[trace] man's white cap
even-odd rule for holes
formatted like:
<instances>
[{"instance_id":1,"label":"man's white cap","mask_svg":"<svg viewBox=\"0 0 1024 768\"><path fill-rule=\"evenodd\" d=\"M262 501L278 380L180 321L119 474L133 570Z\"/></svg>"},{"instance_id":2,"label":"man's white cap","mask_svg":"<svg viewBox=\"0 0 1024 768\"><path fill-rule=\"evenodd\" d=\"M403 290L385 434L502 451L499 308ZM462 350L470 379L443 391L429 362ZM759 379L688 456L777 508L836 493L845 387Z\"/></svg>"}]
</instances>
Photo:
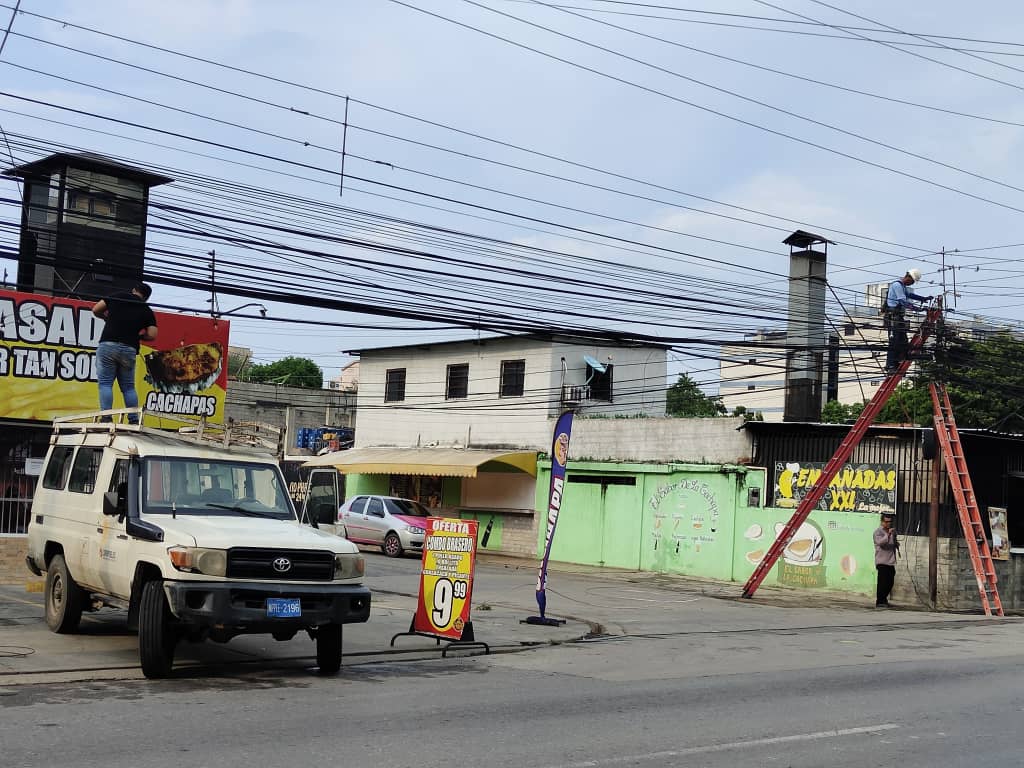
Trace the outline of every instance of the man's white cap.
<instances>
[{"instance_id":1,"label":"man's white cap","mask_svg":"<svg viewBox=\"0 0 1024 768\"><path fill-rule=\"evenodd\" d=\"M920 281L922 277L922 274L920 270L916 268L912 268L907 271L908 275L912 278L914 282Z\"/></svg>"}]
</instances>

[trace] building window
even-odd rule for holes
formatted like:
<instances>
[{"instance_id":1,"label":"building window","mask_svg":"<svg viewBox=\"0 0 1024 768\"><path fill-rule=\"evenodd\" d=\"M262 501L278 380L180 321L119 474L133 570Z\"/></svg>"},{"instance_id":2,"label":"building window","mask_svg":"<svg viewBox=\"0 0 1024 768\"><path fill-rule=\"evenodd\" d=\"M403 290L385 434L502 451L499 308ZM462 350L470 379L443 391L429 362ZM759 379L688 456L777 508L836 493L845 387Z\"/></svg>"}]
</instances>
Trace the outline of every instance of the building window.
<instances>
[{"instance_id":1,"label":"building window","mask_svg":"<svg viewBox=\"0 0 1024 768\"><path fill-rule=\"evenodd\" d=\"M613 402L613 365L609 363L605 368L605 372L598 372L591 366L587 364L586 374L590 389L590 399L600 401Z\"/></svg>"},{"instance_id":2,"label":"building window","mask_svg":"<svg viewBox=\"0 0 1024 768\"><path fill-rule=\"evenodd\" d=\"M525 371L525 360L506 360L501 362L500 377L500 391L499 393L501 397L521 397L524 393Z\"/></svg>"},{"instance_id":3,"label":"building window","mask_svg":"<svg viewBox=\"0 0 1024 768\"><path fill-rule=\"evenodd\" d=\"M756 385L751 384L747 385L747 391L751 391L755 390Z\"/></svg>"},{"instance_id":4,"label":"building window","mask_svg":"<svg viewBox=\"0 0 1024 768\"><path fill-rule=\"evenodd\" d=\"M748 359L748 364L751 365L756 365L757 363L757 359L755 358L752 358Z\"/></svg>"},{"instance_id":5,"label":"building window","mask_svg":"<svg viewBox=\"0 0 1024 768\"><path fill-rule=\"evenodd\" d=\"M388 369L386 373L385 394L384 398L385 402L396 402L405 400L406 378L406 368Z\"/></svg>"},{"instance_id":6,"label":"building window","mask_svg":"<svg viewBox=\"0 0 1024 768\"><path fill-rule=\"evenodd\" d=\"M446 390L445 399L466 399L468 395L469 366L466 362L462 364L453 364L447 366Z\"/></svg>"},{"instance_id":7,"label":"building window","mask_svg":"<svg viewBox=\"0 0 1024 768\"><path fill-rule=\"evenodd\" d=\"M844 336L851 336L855 335L856 331L856 327L853 323L849 323L844 326Z\"/></svg>"}]
</instances>

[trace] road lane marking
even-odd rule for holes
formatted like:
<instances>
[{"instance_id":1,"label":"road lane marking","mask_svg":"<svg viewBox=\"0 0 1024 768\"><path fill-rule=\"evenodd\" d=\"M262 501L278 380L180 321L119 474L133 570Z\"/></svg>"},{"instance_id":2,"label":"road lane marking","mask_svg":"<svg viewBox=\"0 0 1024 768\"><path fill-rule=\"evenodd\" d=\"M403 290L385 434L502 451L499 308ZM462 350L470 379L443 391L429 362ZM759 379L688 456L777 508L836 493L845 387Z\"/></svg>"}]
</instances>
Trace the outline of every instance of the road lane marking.
<instances>
[{"instance_id":1,"label":"road lane marking","mask_svg":"<svg viewBox=\"0 0 1024 768\"><path fill-rule=\"evenodd\" d=\"M810 741L891 730L902 727L894 723L884 723L879 725L830 730L811 733L765 738L646 753L607 758L548 766L545 768L597 768L618 764L653 760L752 748L797 742Z\"/></svg>"}]
</instances>

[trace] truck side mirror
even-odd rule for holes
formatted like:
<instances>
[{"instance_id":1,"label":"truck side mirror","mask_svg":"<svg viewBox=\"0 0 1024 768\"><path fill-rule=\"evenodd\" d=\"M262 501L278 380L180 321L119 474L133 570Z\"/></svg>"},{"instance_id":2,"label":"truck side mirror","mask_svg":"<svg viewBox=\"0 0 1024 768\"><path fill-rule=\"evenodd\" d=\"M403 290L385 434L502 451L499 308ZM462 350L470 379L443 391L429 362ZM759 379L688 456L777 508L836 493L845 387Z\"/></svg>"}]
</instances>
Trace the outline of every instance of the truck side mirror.
<instances>
[{"instance_id":1,"label":"truck side mirror","mask_svg":"<svg viewBox=\"0 0 1024 768\"><path fill-rule=\"evenodd\" d=\"M108 491L103 494L103 514L109 516L117 516L122 514L123 506L123 497L116 491Z\"/></svg>"},{"instance_id":2,"label":"truck side mirror","mask_svg":"<svg viewBox=\"0 0 1024 768\"><path fill-rule=\"evenodd\" d=\"M122 516L126 515L127 498L127 482L120 482L115 491L108 491L103 494L103 514L109 516Z\"/></svg>"}]
</instances>

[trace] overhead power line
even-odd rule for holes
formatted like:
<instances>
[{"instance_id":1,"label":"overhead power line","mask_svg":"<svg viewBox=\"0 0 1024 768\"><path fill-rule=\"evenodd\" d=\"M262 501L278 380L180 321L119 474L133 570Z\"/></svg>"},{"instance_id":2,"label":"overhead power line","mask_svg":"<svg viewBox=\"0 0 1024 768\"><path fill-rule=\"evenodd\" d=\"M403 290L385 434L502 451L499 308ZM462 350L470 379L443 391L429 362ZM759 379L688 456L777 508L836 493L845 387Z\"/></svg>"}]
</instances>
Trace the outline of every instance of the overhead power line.
<instances>
[{"instance_id":1,"label":"overhead power line","mask_svg":"<svg viewBox=\"0 0 1024 768\"><path fill-rule=\"evenodd\" d=\"M837 35L800 29L782 28L760 25L733 23L642 12L638 10L628 11L588 6L570 5L563 3L556 4L561 7L593 13L729 28L856 42L891 42L895 45L922 48L941 48L945 46L935 43L917 43L906 40L891 40L881 41L877 39L853 37L848 34ZM591 2L606 2L643 9L671 11L709 16L744 19L782 24L788 27L796 26L817 27L848 31L865 31L884 35L888 31L872 27L865 27L752 15L655 4L619 2L612 0L591 0ZM987 44L1017 48L1024 47L1024 43L993 40L929 33L899 32L904 36L920 35L929 38ZM951 50L1006 56L1024 56L1024 52L1005 51L956 47ZM530 4L534 0L504 0L522 4Z\"/></svg>"},{"instance_id":2,"label":"overhead power line","mask_svg":"<svg viewBox=\"0 0 1024 768\"><path fill-rule=\"evenodd\" d=\"M910 179L969 198L1019 213L1024 213L1024 209L1004 203L879 163L750 121L713 108L702 105L667 92L548 52L472 25L422 8L401 0L389 0L394 3L418 12L475 32L595 75L723 118L752 128L842 157L858 163ZM522 19L469 0L462 1L511 18ZM563 33L550 30L554 34L571 38ZM523 22L537 27L531 22Z\"/></svg>"},{"instance_id":3,"label":"overhead power line","mask_svg":"<svg viewBox=\"0 0 1024 768\"><path fill-rule=\"evenodd\" d=\"M740 211L768 217L835 235L848 236L892 246L931 252L932 249L906 245L843 230L819 223L799 221L791 218L725 202L694 193L662 185L626 174L612 171L499 139L353 97L351 102L385 114L389 114L486 142L600 174L666 191ZM349 95L300 83L282 78L122 36L62 19L22 10L21 13L104 37L248 76L345 101L350 99ZM158 70L107 57L100 58L156 74ZM329 119L306 110L289 107L289 111L322 119ZM198 83L160 71L161 76L193 84ZM246 99L251 96L226 89L217 89ZM85 51L80 51L87 55L98 55Z\"/></svg>"}]
</instances>

